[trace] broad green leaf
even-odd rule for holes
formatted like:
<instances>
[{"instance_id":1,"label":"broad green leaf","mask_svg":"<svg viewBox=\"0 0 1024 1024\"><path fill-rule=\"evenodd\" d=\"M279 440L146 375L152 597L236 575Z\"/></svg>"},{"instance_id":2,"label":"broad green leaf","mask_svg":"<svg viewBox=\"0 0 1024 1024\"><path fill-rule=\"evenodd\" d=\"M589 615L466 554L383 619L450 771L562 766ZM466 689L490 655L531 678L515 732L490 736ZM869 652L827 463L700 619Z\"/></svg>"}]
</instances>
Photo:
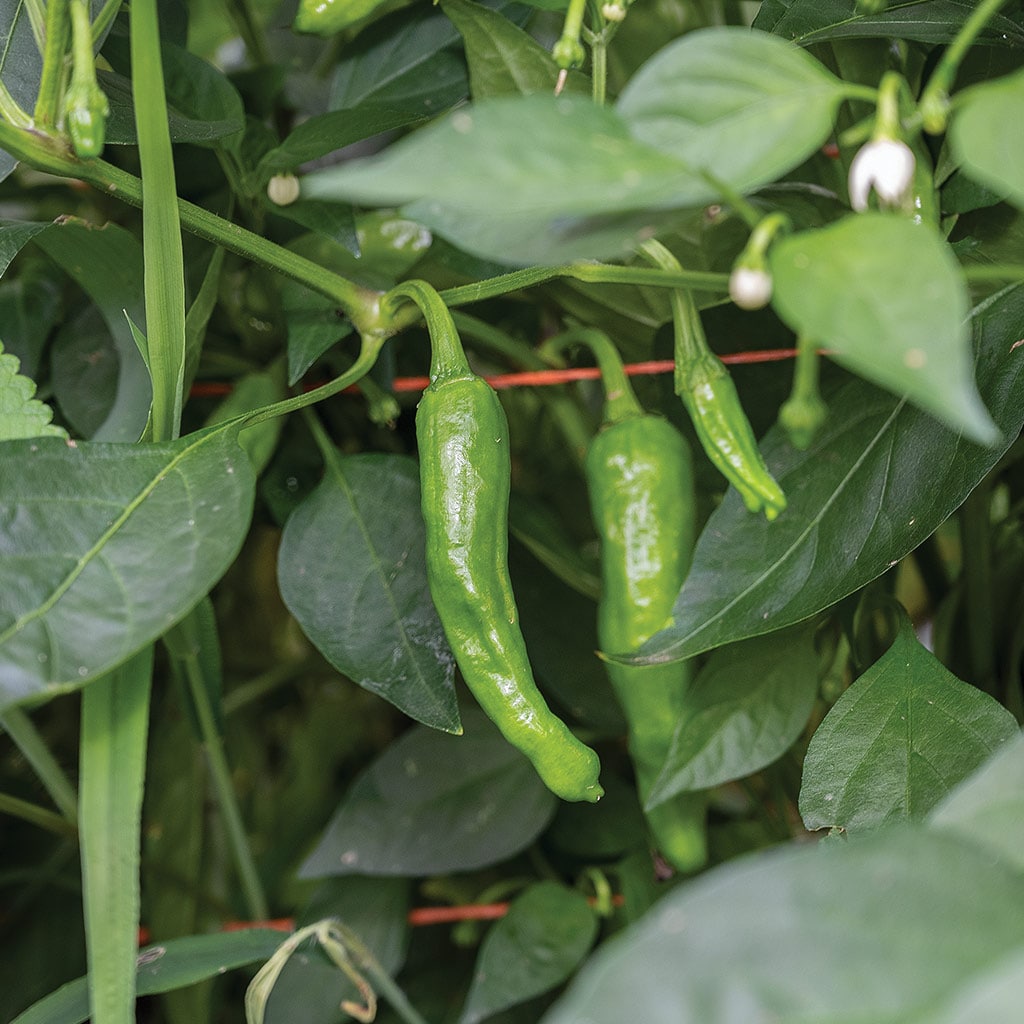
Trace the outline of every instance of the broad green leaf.
<instances>
[{"instance_id":1,"label":"broad green leaf","mask_svg":"<svg viewBox=\"0 0 1024 1024\"><path fill-rule=\"evenodd\" d=\"M308 637L332 665L361 686L386 699L415 720L455 734L461 729L454 687L454 660L430 596L425 567L425 540L416 462L406 457L370 454L345 457L335 454L328 458L323 483L288 517L279 551L278 575L282 598Z\"/></svg>"},{"instance_id":2,"label":"broad green leaf","mask_svg":"<svg viewBox=\"0 0 1024 1024\"><path fill-rule=\"evenodd\" d=\"M49 406L34 397L36 389L35 383L28 377L21 374L19 361L15 356L5 352L0 341L0 441L49 436L67 438L67 432L62 428L51 423L53 413Z\"/></svg>"},{"instance_id":3,"label":"broad green leaf","mask_svg":"<svg viewBox=\"0 0 1024 1024\"><path fill-rule=\"evenodd\" d=\"M78 815L83 896L89 969L90 1010L93 1021L130 1022L134 1017L140 902L139 871L140 832L154 648L150 645L91 685L82 697L79 803Z\"/></svg>"},{"instance_id":4,"label":"broad green leaf","mask_svg":"<svg viewBox=\"0 0 1024 1024\"><path fill-rule=\"evenodd\" d=\"M736 27L718 27L691 32L662 49L635 74L621 94L615 107L637 138L698 171L706 171L741 191L776 179L811 155L830 135L836 110L846 92L846 86L808 53L773 36Z\"/></svg>"},{"instance_id":5,"label":"broad green leaf","mask_svg":"<svg viewBox=\"0 0 1024 1024\"><path fill-rule=\"evenodd\" d=\"M254 483L251 465L238 446L238 428L229 426L190 435L175 442L135 446L66 442L55 438L0 443L0 524L0 706L51 696L98 677L165 632L208 592L236 555L248 528Z\"/></svg>"},{"instance_id":6,"label":"broad green leaf","mask_svg":"<svg viewBox=\"0 0 1024 1024\"><path fill-rule=\"evenodd\" d=\"M464 736L452 736L420 726L404 734L356 779L317 845L300 869L301 878L314 878L357 873L379 875L428 875L471 870L503 861L529 846L551 819L557 800L540 781L529 762L481 714L463 712Z\"/></svg>"},{"instance_id":7,"label":"broad green leaf","mask_svg":"<svg viewBox=\"0 0 1024 1024\"><path fill-rule=\"evenodd\" d=\"M140 437L148 417L152 392L148 371L132 336L128 318L145 331L142 246L130 232L113 224L97 229L81 220L63 219L35 237L35 243L68 274L90 297L103 318L113 341L112 357L116 353L116 387L112 403L90 439L96 441L134 442ZM66 359L55 360L55 393L61 408L65 405L63 395L79 388L78 380L95 350L78 346L76 335L70 334L63 349Z\"/></svg>"},{"instance_id":8,"label":"broad green leaf","mask_svg":"<svg viewBox=\"0 0 1024 1024\"><path fill-rule=\"evenodd\" d=\"M270 929L256 928L174 939L142 949L137 959L137 994L141 996L172 991L269 958L281 943L282 932ZM89 1017L88 989L87 978L82 977L61 987L19 1015L12 1024L83 1024Z\"/></svg>"},{"instance_id":9,"label":"broad green leaf","mask_svg":"<svg viewBox=\"0 0 1024 1024\"><path fill-rule=\"evenodd\" d=\"M51 222L26 222L11 220L0 220L0 275L5 273L13 259L21 250L27 242L44 230L52 226Z\"/></svg>"},{"instance_id":10,"label":"broad green leaf","mask_svg":"<svg viewBox=\"0 0 1024 1024\"><path fill-rule=\"evenodd\" d=\"M674 660L801 621L847 596L887 570L934 532L994 466L1024 423L1024 349L1013 346L1024 334L1024 288L1012 286L976 307L972 319L977 354L977 379L981 395L1006 439L996 449L975 445L937 425L931 417L862 381L850 381L829 398L829 420L809 450L797 453L779 428L770 431L761 446L768 465L790 500L787 509L771 525L747 513L737 492L729 491L698 540L691 570L674 607L674 624L655 636L641 651L641 661Z\"/></svg>"},{"instance_id":11,"label":"broad green leaf","mask_svg":"<svg viewBox=\"0 0 1024 1024\"><path fill-rule=\"evenodd\" d=\"M467 107L395 144L381 155L310 174L302 181L304 197L388 204L424 199L485 220L497 209L503 222L518 216L557 218L615 213L653 205L687 205L712 197L711 188L674 158L631 138L623 120L612 110L595 105L588 97L536 95L498 97Z\"/></svg>"},{"instance_id":12,"label":"broad green leaf","mask_svg":"<svg viewBox=\"0 0 1024 1024\"><path fill-rule=\"evenodd\" d=\"M543 1024L620 1024L625 1020L657 1024L765 1024L775 1021L857 1024L907 1022L997 963L1024 940L1024 877L958 838L925 831L894 830L853 842L812 849L793 846L720 867L666 895L635 927L605 943L583 969L563 999L543 1018Z\"/></svg>"},{"instance_id":13,"label":"broad green leaf","mask_svg":"<svg viewBox=\"0 0 1024 1024\"><path fill-rule=\"evenodd\" d=\"M648 802L652 807L680 792L710 788L755 772L777 759L792 745L807 724L818 689L817 662L810 629L756 638L716 650L694 680L686 697L687 715L677 729L666 763Z\"/></svg>"},{"instance_id":14,"label":"broad green leaf","mask_svg":"<svg viewBox=\"0 0 1024 1024\"><path fill-rule=\"evenodd\" d=\"M863 13L855 0L764 0L753 26L805 45L830 39L874 37L906 39L924 43L943 44L951 42L977 5L969 0L915 0L890 4L876 13ZM980 42L990 45L1024 46L1024 28L1011 18L998 14L990 18L978 37Z\"/></svg>"},{"instance_id":15,"label":"broad green leaf","mask_svg":"<svg viewBox=\"0 0 1024 1024\"><path fill-rule=\"evenodd\" d=\"M1019 948L1009 953L988 970L980 972L951 994L940 1007L932 1007L928 1013L915 1020L915 1024L1001 1024L1015 1019L1020 1014L1021 994L1024 989L1024 949Z\"/></svg>"},{"instance_id":16,"label":"broad green leaf","mask_svg":"<svg viewBox=\"0 0 1024 1024\"><path fill-rule=\"evenodd\" d=\"M469 71L470 92L475 101L491 96L520 93L553 92L560 72L550 53L525 31L499 13L473 0L443 0L440 6L456 27L463 39ZM568 76L564 87L569 91L589 91L590 85L585 77L575 72Z\"/></svg>"},{"instance_id":17,"label":"broad green leaf","mask_svg":"<svg viewBox=\"0 0 1024 1024\"><path fill-rule=\"evenodd\" d=\"M284 380L284 366L280 362L269 370L247 374L235 381L232 391L217 407L204 424L210 426L226 422L235 417L261 408L282 400L288 396ZM241 446L251 459L255 473L261 474L272 457L284 423L280 416L264 421L244 431L240 436Z\"/></svg>"},{"instance_id":18,"label":"broad green leaf","mask_svg":"<svg viewBox=\"0 0 1024 1024\"><path fill-rule=\"evenodd\" d=\"M877 384L904 396L954 429L981 443L994 443L999 435L974 387L966 283L948 246L932 227L894 215L867 213L848 217L832 226L786 238L771 249L770 267L774 282L773 306L796 333L824 346L837 361Z\"/></svg>"},{"instance_id":19,"label":"broad green leaf","mask_svg":"<svg viewBox=\"0 0 1024 1024\"><path fill-rule=\"evenodd\" d=\"M550 881L532 884L511 904L508 914L493 925L480 948L471 985L459 1024L476 1024L502 1010L541 994L562 983L577 967L592 946L598 930L598 918L581 892Z\"/></svg>"},{"instance_id":20,"label":"broad green leaf","mask_svg":"<svg viewBox=\"0 0 1024 1024\"><path fill-rule=\"evenodd\" d=\"M940 801L929 813L928 822L932 828L952 831L977 844L982 845L1019 869L1024 869L1024 789L1020 786L1024 774L1024 736L1019 733L1002 745L983 766Z\"/></svg>"},{"instance_id":21,"label":"broad green leaf","mask_svg":"<svg viewBox=\"0 0 1024 1024\"><path fill-rule=\"evenodd\" d=\"M990 696L954 677L917 639L906 617L889 651L846 690L816 730L805 757L799 807L806 829L839 827L851 832L873 828L889 822L921 819L945 795L975 770L1002 744L1019 731L1013 716Z\"/></svg>"},{"instance_id":22,"label":"broad green leaf","mask_svg":"<svg viewBox=\"0 0 1024 1024\"><path fill-rule=\"evenodd\" d=\"M1015 74L976 86L957 95L955 111L950 126L949 137L954 155L969 176L1020 207L1024 207L1024 139L1021 132L1004 130L1003 126L1013 124L1024 104L1024 70Z\"/></svg>"}]
</instances>

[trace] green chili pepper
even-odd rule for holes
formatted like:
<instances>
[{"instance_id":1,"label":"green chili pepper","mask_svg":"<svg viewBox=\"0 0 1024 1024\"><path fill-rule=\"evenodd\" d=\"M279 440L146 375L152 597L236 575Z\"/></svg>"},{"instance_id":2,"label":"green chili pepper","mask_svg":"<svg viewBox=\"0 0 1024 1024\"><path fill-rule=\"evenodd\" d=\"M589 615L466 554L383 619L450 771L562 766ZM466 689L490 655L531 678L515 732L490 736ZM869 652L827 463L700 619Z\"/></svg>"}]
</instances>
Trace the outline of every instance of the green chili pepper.
<instances>
[{"instance_id":1,"label":"green chili pepper","mask_svg":"<svg viewBox=\"0 0 1024 1024\"><path fill-rule=\"evenodd\" d=\"M327 36L333 35L368 16L383 4L383 0L301 0L292 26L297 32Z\"/></svg>"},{"instance_id":2,"label":"green chili pepper","mask_svg":"<svg viewBox=\"0 0 1024 1024\"><path fill-rule=\"evenodd\" d=\"M417 410L416 424L427 549L427 574L433 600L465 681L483 709L510 742L530 759L545 784L562 799L596 801L604 794L598 780L600 765L596 753L577 739L547 705L534 682L507 569L510 462L507 420L497 395L485 381L471 372L449 311L430 286L415 281L403 283L391 291L384 302L407 296L423 308L433 342L430 381Z\"/></svg>"},{"instance_id":3,"label":"green chili pepper","mask_svg":"<svg viewBox=\"0 0 1024 1024\"><path fill-rule=\"evenodd\" d=\"M607 336L595 331L579 331L571 336L588 344L597 355L606 391L604 426L589 448L585 466L593 518L600 538L603 587L598 616L598 639L603 651L632 652L671 621L672 608L689 568L695 540L695 504L690 450L683 436L663 418L643 412L624 373L618 353ZM634 764L641 801L646 801L667 758L675 730L685 714L692 669L687 661L640 667L608 662L607 670L629 725L629 751ZM683 793L647 812L648 822L661 854L678 869L690 871L702 866L706 858L704 799L700 794Z\"/></svg>"}]
</instances>

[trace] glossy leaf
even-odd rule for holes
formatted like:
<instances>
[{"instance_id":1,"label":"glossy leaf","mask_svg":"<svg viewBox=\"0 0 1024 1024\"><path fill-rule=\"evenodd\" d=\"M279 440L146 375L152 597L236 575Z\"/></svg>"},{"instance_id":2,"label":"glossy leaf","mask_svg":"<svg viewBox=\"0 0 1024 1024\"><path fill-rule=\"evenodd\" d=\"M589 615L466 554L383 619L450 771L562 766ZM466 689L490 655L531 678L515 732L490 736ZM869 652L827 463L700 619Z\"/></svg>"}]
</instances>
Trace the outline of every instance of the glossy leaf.
<instances>
[{"instance_id":1,"label":"glossy leaf","mask_svg":"<svg viewBox=\"0 0 1024 1024\"><path fill-rule=\"evenodd\" d=\"M430 595L425 569L425 534L421 515L417 465L414 460L397 456L367 454L329 458L322 484L288 517L279 551L278 574L282 598L311 641L339 671L423 724L457 734L461 729L454 687L455 662Z\"/></svg>"},{"instance_id":2,"label":"glossy leaf","mask_svg":"<svg viewBox=\"0 0 1024 1024\"><path fill-rule=\"evenodd\" d=\"M845 85L809 54L773 36L734 27L717 27L689 33L662 49L632 77L615 106L637 138L696 170L707 171L741 191L773 180L811 155L830 135L836 110L846 91Z\"/></svg>"},{"instance_id":3,"label":"glossy leaf","mask_svg":"<svg viewBox=\"0 0 1024 1024\"><path fill-rule=\"evenodd\" d=\"M208 592L236 555L248 528L254 484L250 463L239 448L237 426L190 435L175 442L134 446L67 442L55 438L0 443L0 469L5 483L0 503L0 709L23 700L48 697L95 679L165 632Z\"/></svg>"},{"instance_id":4,"label":"glossy leaf","mask_svg":"<svg viewBox=\"0 0 1024 1024\"><path fill-rule=\"evenodd\" d=\"M1024 870L1024 789L1020 786L1024 774L1024 735L1018 732L1000 747L979 770L940 801L929 813L928 822L932 828L952 831L976 844L983 845L1019 870Z\"/></svg>"},{"instance_id":5,"label":"glossy leaf","mask_svg":"<svg viewBox=\"0 0 1024 1024\"><path fill-rule=\"evenodd\" d=\"M228 970L259 962L268 959L282 942L282 932L270 929L256 928L173 939L141 950L137 962L137 992L139 996L167 992L224 974ZM66 984L32 1006L16 1018L12 1024L83 1024L89 1017L88 989L87 978L83 977Z\"/></svg>"},{"instance_id":6,"label":"glossy leaf","mask_svg":"<svg viewBox=\"0 0 1024 1024\"><path fill-rule=\"evenodd\" d=\"M795 332L824 346L835 359L862 376L907 398L954 429L961 430L976 442L993 443L999 436L974 387L966 283L948 246L933 228L879 212L848 217L829 227L788 237L771 249L770 267L774 282L773 306Z\"/></svg>"},{"instance_id":7,"label":"glossy leaf","mask_svg":"<svg viewBox=\"0 0 1024 1024\"><path fill-rule=\"evenodd\" d=\"M465 735L456 737L418 726L402 736L356 779L318 844L300 870L301 877L313 878L356 873L379 875L427 875L472 870L504 860L528 847L551 819L557 800L540 781L529 762L480 714L462 712Z\"/></svg>"},{"instance_id":8,"label":"glossy leaf","mask_svg":"<svg viewBox=\"0 0 1024 1024\"><path fill-rule=\"evenodd\" d=\"M849 382L829 398L829 421L808 451L796 452L778 427L769 432L761 447L767 463L788 496L788 508L771 525L747 513L738 494L730 491L699 537L691 570L674 607L674 624L655 636L641 651L640 661L673 660L796 623L830 606L886 571L922 542L953 512L999 459L1024 422L1024 348L1013 346L1024 334L1024 287L1007 288L975 309L972 320L977 351L977 381L983 399L1006 438L997 448L980 447L958 437L912 406L861 381Z\"/></svg>"},{"instance_id":9,"label":"glossy leaf","mask_svg":"<svg viewBox=\"0 0 1024 1024\"><path fill-rule=\"evenodd\" d=\"M976 5L968 0L915 0L909 3L893 3L874 13L865 13L854 0L765 0L754 22L754 27L779 35L803 45L839 38L899 38L925 43L944 44L952 41ZM1024 46L1024 28L1009 17L998 14L989 19L979 36L979 41L989 45Z\"/></svg>"},{"instance_id":10,"label":"glossy leaf","mask_svg":"<svg viewBox=\"0 0 1024 1024\"><path fill-rule=\"evenodd\" d=\"M936 803L984 762L994 750L1019 731L1014 717L990 696L954 677L918 640L907 618L888 652L846 690L826 716L812 738L804 762L799 807L806 829L839 827L853 833L891 822L921 819Z\"/></svg>"},{"instance_id":11,"label":"glossy leaf","mask_svg":"<svg viewBox=\"0 0 1024 1024\"><path fill-rule=\"evenodd\" d=\"M34 397L36 389L35 384L30 378L21 374L19 361L15 356L5 352L0 341L0 441L47 436L67 437L67 432L62 428L50 422L53 414L49 406Z\"/></svg>"},{"instance_id":12,"label":"glossy leaf","mask_svg":"<svg viewBox=\"0 0 1024 1024\"><path fill-rule=\"evenodd\" d=\"M958 95L954 115L950 124L949 138L954 156L969 176L1001 196L1005 196L1018 207L1024 207L1024 139L1021 132L995 128L1013 124L1024 104L1024 71L976 86Z\"/></svg>"},{"instance_id":13,"label":"glossy leaf","mask_svg":"<svg viewBox=\"0 0 1024 1024\"><path fill-rule=\"evenodd\" d=\"M572 973L588 952L598 932L598 918L581 892L547 880L530 886L511 904L508 914L492 926L480 949L471 985L459 1024L476 1024L502 1010L541 994L560 984Z\"/></svg>"},{"instance_id":14,"label":"glossy leaf","mask_svg":"<svg viewBox=\"0 0 1024 1024\"><path fill-rule=\"evenodd\" d=\"M666 763L648 802L653 807L679 792L709 788L754 773L778 758L792 745L807 724L818 689L817 662L810 630L802 630L756 638L716 650L694 680L686 698L688 714L677 729Z\"/></svg>"},{"instance_id":15,"label":"glossy leaf","mask_svg":"<svg viewBox=\"0 0 1024 1024\"><path fill-rule=\"evenodd\" d=\"M655 1024L766 1024L770 1021L906 1023L992 966L1024 941L1024 918L1018 911L1024 896L1024 877L960 839L926 831L895 830L858 841L816 849L790 847L722 867L672 891L630 931L605 943L574 982L566 996L543 1018L543 1024L619 1024L626 1019Z\"/></svg>"}]
</instances>

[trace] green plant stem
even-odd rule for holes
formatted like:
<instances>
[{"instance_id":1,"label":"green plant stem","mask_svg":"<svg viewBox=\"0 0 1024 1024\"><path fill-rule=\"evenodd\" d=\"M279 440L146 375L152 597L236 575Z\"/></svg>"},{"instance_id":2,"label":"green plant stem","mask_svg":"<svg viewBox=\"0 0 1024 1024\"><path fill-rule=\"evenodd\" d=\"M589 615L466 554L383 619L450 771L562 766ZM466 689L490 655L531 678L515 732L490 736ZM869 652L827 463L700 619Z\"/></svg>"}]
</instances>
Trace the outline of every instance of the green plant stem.
<instances>
[{"instance_id":1,"label":"green plant stem","mask_svg":"<svg viewBox=\"0 0 1024 1024\"><path fill-rule=\"evenodd\" d=\"M985 265L970 265L962 267L962 272L968 282L1011 281L1024 281L1024 265L1018 264L987 264Z\"/></svg>"},{"instance_id":2,"label":"green plant stem","mask_svg":"<svg viewBox=\"0 0 1024 1024\"><path fill-rule=\"evenodd\" d=\"M183 659L183 666L198 721L203 744L211 774L211 778L242 888L248 914L252 920L266 920L269 916L267 900L257 871L232 782L230 770L220 735L217 730L213 709L197 657L191 656Z\"/></svg>"},{"instance_id":3,"label":"green plant stem","mask_svg":"<svg viewBox=\"0 0 1024 1024\"><path fill-rule=\"evenodd\" d=\"M972 493L961 508L959 519L962 549L962 571L964 575L964 594L969 647L974 685L995 696L996 685L994 616L995 612L992 600L992 554L990 508L991 493L989 483L983 482Z\"/></svg>"},{"instance_id":4,"label":"green plant stem","mask_svg":"<svg viewBox=\"0 0 1024 1024\"><path fill-rule=\"evenodd\" d=\"M0 717L0 724L17 746L25 758L32 767L53 801L67 822L74 826L77 822L78 795L26 713L19 708L13 707L7 709Z\"/></svg>"},{"instance_id":5,"label":"green plant stem","mask_svg":"<svg viewBox=\"0 0 1024 1024\"><path fill-rule=\"evenodd\" d=\"M68 0L49 0L46 11L45 40L40 85L33 116L35 124L44 129L56 128L59 124L61 99L64 90L66 69L65 56L67 50L69 33Z\"/></svg>"},{"instance_id":6,"label":"green plant stem","mask_svg":"<svg viewBox=\"0 0 1024 1024\"><path fill-rule=\"evenodd\" d=\"M230 0L227 6L231 17L236 26L254 64L259 65L268 65L272 62L271 57L264 34L255 16L250 0Z\"/></svg>"},{"instance_id":7,"label":"green plant stem","mask_svg":"<svg viewBox=\"0 0 1024 1024\"><path fill-rule=\"evenodd\" d=\"M299 660L282 663L255 677L237 685L224 696L222 703L222 710L225 717L233 715L252 703L290 682L303 672L314 669L317 663L308 657Z\"/></svg>"},{"instance_id":8,"label":"green plant stem","mask_svg":"<svg viewBox=\"0 0 1024 1024\"><path fill-rule=\"evenodd\" d=\"M571 330L549 341L544 350L559 351L572 345L581 344L589 348L598 362L605 392L605 411L604 418L606 423L617 423L631 417L643 415L643 410L626 375L620 354L608 336L602 331L592 328L581 328Z\"/></svg>"},{"instance_id":9,"label":"green plant stem","mask_svg":"<svg viewBox=\"0 0 1024 1024\"><path fill-rule=\"evenodd\" d=\"M607 82L607 41L604 33L599 33L594 36L591 49L592 98L595 104L602 105L606 104Z\"/></svg>"},{"instance_id":10,"label":"green plant stem","mask_svg":"<svg viewBox=\"0 0 1024 1024\"><path fill-rule=\"evenodd\" d=\"M40 806L7 794L0 793L0 814L7 814L21 819L60 836L75 837L77 833L77 828L64 817Z\"/></svg>"},{"instance_id":11,"label":"green plant stem","mask_svg":"<svg viewBox=\"0 0 1024 1024\"><path fill-rule=\"evenodd\" d=\"M99 41L116 17L122 5L122 0L108 0L92 23L92 34L94 46Z\"/></svg>"},{"instance_id":12,"label":"green plant stem","mask_svg":"<svg viewBox=\"0 0 1024 1024\"><path fill-rule=\"evenodd\" d=\"M949 95L953 87L960 65L979 34L1007 0L980 0L953 40L943 52L921 94L919 106L926 130L935 135L944 130L949 111Z\"/></svg>"}]
</instances>

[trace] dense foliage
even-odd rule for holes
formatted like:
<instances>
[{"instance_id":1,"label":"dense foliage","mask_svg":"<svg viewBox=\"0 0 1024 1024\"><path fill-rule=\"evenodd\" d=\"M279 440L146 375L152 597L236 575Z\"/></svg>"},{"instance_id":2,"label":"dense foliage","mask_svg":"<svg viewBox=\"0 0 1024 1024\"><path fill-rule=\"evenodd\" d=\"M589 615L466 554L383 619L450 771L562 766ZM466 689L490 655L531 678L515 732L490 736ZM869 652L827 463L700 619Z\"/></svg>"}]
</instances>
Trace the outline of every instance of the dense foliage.
<instances>
[{"instance_id":1,"label":"dense foliage","mask_svg":"<svg viewBox=\"0 0 1024 1024\"><path fill-rule=\"evenodd\" d=\"M0 1019L18 1024L334 1020L522 1024L803 1021L936 1024L1017 1020L1024 989L1024 241L1024 3L993 0L612 0L301 1L10 0L0 19Z\"/></svg>"}]
</instances>

